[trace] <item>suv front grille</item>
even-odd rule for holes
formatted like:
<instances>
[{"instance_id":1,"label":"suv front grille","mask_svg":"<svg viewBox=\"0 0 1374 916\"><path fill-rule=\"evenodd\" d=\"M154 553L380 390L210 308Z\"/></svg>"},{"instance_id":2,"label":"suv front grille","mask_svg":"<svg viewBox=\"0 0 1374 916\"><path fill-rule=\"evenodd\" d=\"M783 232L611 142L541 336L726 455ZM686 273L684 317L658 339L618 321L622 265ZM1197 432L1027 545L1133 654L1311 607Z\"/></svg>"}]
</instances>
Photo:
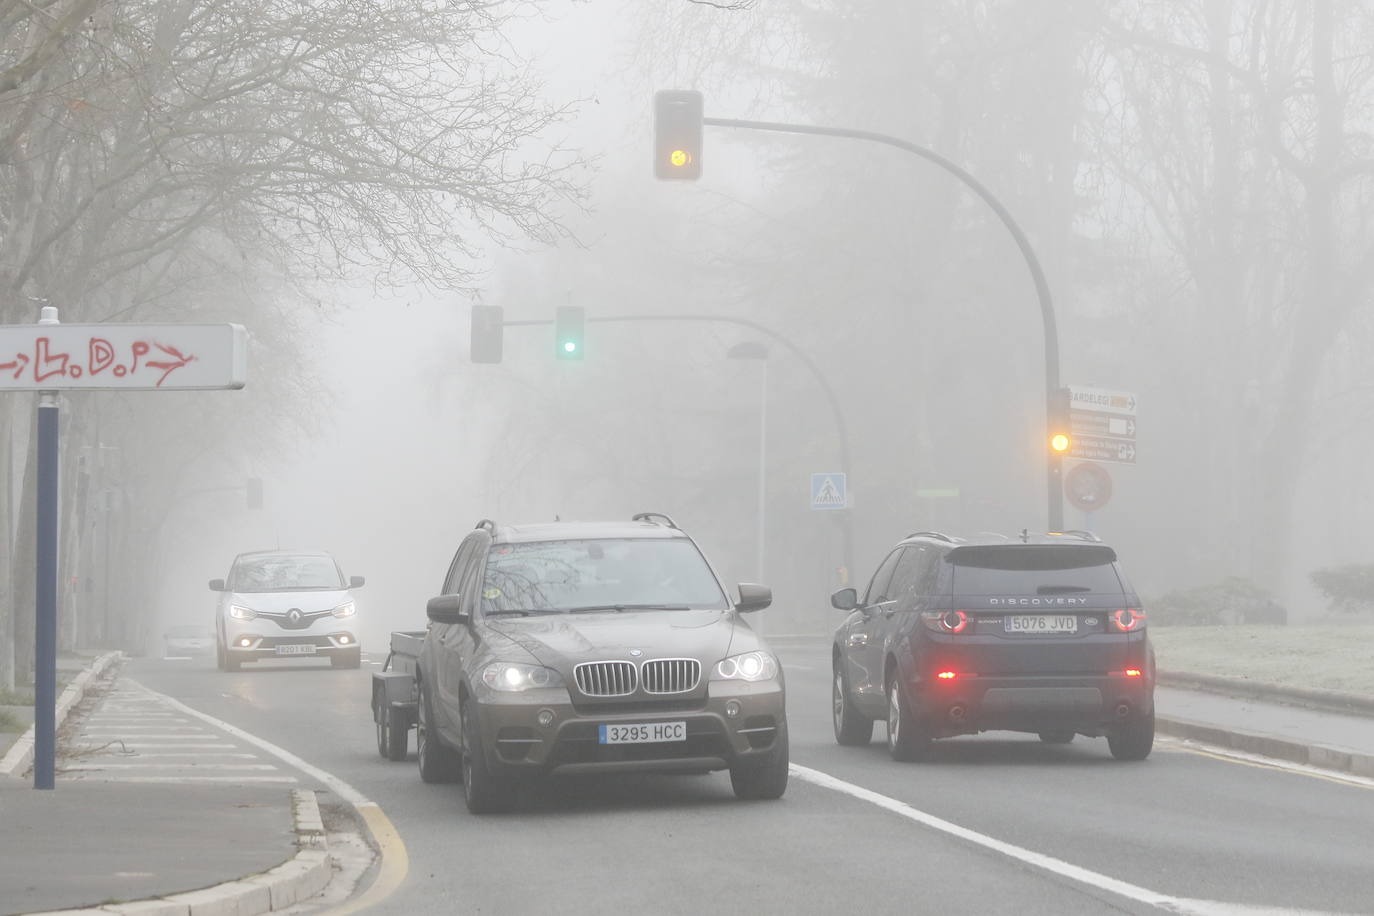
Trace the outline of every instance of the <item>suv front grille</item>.
<instances>
[{"instance_id":1,"label":"suv front grille","mask_svg":"<svg viewBox=\"0 0 1374 916\"><path fill-rule=\"evenodd\" d=\"M574 673L578 688L584 695L604 697L626 696L635 692L637 685L636 671L632 663L624 661L584 662L575 666Z\"/></svg>"},{"instance_id":2,"label":"suv front grille","mask_svg":"<svg viewBox=\"0 0 1374 916\"><path fill-rule=\"evenodd\" d=\"M641 666L641 675L644 692L652 694L669 694L690 692L697 687L700 677L700 663L695 659L657 659L644 662Z\"/></svg>"}]
</instances>

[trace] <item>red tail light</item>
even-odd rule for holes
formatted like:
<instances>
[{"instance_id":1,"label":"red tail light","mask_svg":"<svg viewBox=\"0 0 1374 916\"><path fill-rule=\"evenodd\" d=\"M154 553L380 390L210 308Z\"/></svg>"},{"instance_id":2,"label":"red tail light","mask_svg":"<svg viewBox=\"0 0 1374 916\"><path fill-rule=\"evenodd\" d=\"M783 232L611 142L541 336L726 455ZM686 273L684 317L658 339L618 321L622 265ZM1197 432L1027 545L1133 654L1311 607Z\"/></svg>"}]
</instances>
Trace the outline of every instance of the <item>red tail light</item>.
<instances>
[{"instance_id":1,"label":"red tail light","mask_svg":"<svg viewBox=\"0 0 1374 916\"><path fill-rule=\"evenodd\" d=\"M957 678L957 672L951 671L939 671L936 676L938 679L945 680L953 680Z\"/></svg>"},{"instance_id":2,"label":"red tail light","mask_svg":"<svg viewBox=\"0 0 1374 916\"><path fill-rule=\"evenodd\" d=\"M947 611L926 611L921 614L922 621L927 628L937 632L953 634L961 633L968 629L970 622L968 614L963 610L951 610Z\"/></svg>"},{"instance_id":3,"label":"red tail light","mask_svg":"<svg viewBox=\"0 0 1374 916\"><path fill-rule=\"evenodd\" d=\"M1144 629L1146 616L1142 611L1132 608L1113 610L1109 617L1112 629L1121 632L1129 632Z\"/></svg>"},{"instance_id":4,"label":"red tail light","mask_svg":"<svg viewBox=\"0 0 1374 916\"><path fill-rule=\"evenodd\" d=\"M1124 673L1126 677L1142 677L1142 669L1133 668L1127 668Z\"/></svg>"}]
</instances>

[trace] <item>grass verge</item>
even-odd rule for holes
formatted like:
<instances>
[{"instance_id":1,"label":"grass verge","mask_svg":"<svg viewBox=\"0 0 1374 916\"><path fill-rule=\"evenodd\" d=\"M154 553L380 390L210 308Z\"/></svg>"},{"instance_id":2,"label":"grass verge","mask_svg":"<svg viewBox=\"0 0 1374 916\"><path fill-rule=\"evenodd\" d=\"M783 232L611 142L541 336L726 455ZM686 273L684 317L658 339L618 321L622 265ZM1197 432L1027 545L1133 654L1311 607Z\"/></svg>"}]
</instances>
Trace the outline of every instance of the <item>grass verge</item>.
<instances>
[{"instance_id":1,"label":"grass verge","mask_svg":"<svg viewBox=\"0 0 1374 916\"><path fill-rule=\"evenodd\" d=\"M21 719L13 713L8 710L0 709L0 733L15 732L22 732L26 731L28 727L28 723Z\"/></svg>"},{"instance_id":2,"label":"grass verge","mask_svg":"<svg viewBox=\"0 0 1374 916\"><path fill-rule=\"evenodd\" d=\"M1374 696L1374 625L1305 626L1259 625L1241 626L1174 627L1154 626L1150 631L1159 669L1234 677L1288 686L1327 689Z\"/></svg>"}]
</instances>

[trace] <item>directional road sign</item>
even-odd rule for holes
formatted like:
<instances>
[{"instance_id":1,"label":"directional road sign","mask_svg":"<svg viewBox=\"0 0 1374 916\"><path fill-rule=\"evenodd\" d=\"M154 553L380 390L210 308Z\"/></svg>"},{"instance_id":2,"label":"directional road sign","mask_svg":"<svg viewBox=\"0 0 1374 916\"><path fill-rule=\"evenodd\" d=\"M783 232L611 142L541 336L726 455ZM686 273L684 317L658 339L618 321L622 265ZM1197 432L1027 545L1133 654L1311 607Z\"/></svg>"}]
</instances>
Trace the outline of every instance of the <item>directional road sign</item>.
<instances>
[{"instance_id":1,"label":"directional road sign","mask_svg":"<svg viewBox=\"0 0 1374 916\"><path fill-rule=\"evenodd\" d=\"M1136 460L1136 396L1129 392L1069 385L1069 421L1072 438L1069 456L1078 459L1134 464Z\"/></svg>"},{"instance_id":2,"label":"directional road sign","mask_svg":"<svg viewBox=\"0 0 1374 916\"><path fill-rule=\"evenodd\" d=\"M816 473L811 475L810 497L810 508L814 510L843 509L848 506L847 474L838 472Z\"/></svg>"},{"instance_id":3,"label":"directional road sign","mask_svg":"<svg viewBox=\"0 0 1374 916\"><path fill-rule=\"evenodd\" d=\"M1070 409L1106 412L1134 416L1136 413L1137 399L1134 393L1090 387L1069 385Z\"/></svg>"},{"instance_id":4,"label":"directional road sign","mask_svg":"<svg viewBox=\"0 0 1374 916\"><path fill-rule=\"evenodd\" d=\"M0 390L145 389L239 389L246 383L246 331L236 324L176 324L154 325L126 324L40 324L0 326Z\"/></svg>"}]
</instances>

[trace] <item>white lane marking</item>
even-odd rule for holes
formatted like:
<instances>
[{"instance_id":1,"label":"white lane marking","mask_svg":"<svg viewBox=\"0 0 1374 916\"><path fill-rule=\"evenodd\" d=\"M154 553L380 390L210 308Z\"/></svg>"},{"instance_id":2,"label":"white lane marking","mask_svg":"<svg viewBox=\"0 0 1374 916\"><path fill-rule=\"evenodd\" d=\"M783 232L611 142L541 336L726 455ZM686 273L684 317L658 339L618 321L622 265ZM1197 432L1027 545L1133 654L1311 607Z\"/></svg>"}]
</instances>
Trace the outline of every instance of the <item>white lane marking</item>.
<instances>
[{"instance_id":1,"label":"white lane marking","mask_svg":"<svg viewBox=\"0 0 1374 916\"><path fill-rule=\"evenodd\" d=\"M273 764L227 764L147 763L95 763L87 764L63 765L62 770L82 770L87 771L119 769L182 769L193 768L197 770L274 770L279 769Z\"/></svg>"},{"instance_id":2,"label":"white lane marking","mask_svg":"<svg viewBox=\"0 0 1374 916\"><path fill-rule=\"evenodd\" d=\"M132 776L113 775L97 780L103 782L148 783L259 783L299 783L298 778L291 776Z\"/></svg>"},{"instance_id":3,"label":"white lane marking","mask_svg":"<svg viewBox=\"0 0 1374 916\"><path fill-rule=\"evenodd\" d=\"M118 736L128 738L153 738L157 739L180 738L202 738L211 739L215 737L212 733L196 727L179 727L158 732L138 732L130 731L126 728L114 727L89 727L82 730L81 737L104 738ZM107 732L111 734L96 734L96 732ZM140 726L146 728L150 726Z\"/></svg>"},{"instance_id":4,"label":"white lane marking","mask_svg":"<svg viewBox=\"0 0 1374 916\"><path fill-rule=\"evenodd\" d=\"M148 743L140 742L140 746L162 750L164 749L183 748L188 749L192 748L209 749L232 748L237 746L231 743L189 743L185 742L177 743ZM78 746L76 750L87 752L106 749L120 742L116 740L102 745L90 745Z\"/></svg>"},{"instance_id":5,"label":"white lane marking","mask_svg":"<svg viewBox=\"0 0 1374 916\"><path fill-rule=\"evenodd\" d=\"M1309 913L1315 916L1323 911L1303 911L1174 897L1107 876L1053 857L1005 842L942 819L897 800L814 769L791 763L789 772L801 780L866 801L892 813L1065 878L1154 907L1192 916L1240 916L1247 914Z\"/></svg>"},{"instance_id":6,"label":"white lane marking","mask_svg":"<svg viewBox=\"0 0 1374 916\"><path fill-rule=\"evenodd\" d=\"M1326 780L1368 788L1374 788L1374 779L1343 771L1323 768L1272 758L1232 749L1185 739L1175 739L1169 742L1176 750L1187 752L1200 752L1216 757L1228 758L1273 769L1322 778Z\"/></svg>"},{"instance_id":7,"label":"white lane marking","mask_svg":"<svg viewBox=\"0 0 1374 916\"><path fill-rule=\"evenodd\" d=\"M248 753L214 752L162 753L143 753L135 751L136 756L140 759L155 758L193 758L201 760L226 758L241 759L255 759L257 755Z\"/></svg>"},{"instance_id":8,"label":"white lane marking","mask_svg":"<svg viewBox=\"0 0 1374 916\"><path fill-rule=\"evenodd\" d=\"M153 691L130 679L126 682L165 703L168 707L208 723L241 740L256 746L327 786L338 795L359 808L365 806L378 807L354 787L330 773L315 766L286 750L276 745L220 719L195 709L171 697Z\"/></svg>"}]
</instances>

